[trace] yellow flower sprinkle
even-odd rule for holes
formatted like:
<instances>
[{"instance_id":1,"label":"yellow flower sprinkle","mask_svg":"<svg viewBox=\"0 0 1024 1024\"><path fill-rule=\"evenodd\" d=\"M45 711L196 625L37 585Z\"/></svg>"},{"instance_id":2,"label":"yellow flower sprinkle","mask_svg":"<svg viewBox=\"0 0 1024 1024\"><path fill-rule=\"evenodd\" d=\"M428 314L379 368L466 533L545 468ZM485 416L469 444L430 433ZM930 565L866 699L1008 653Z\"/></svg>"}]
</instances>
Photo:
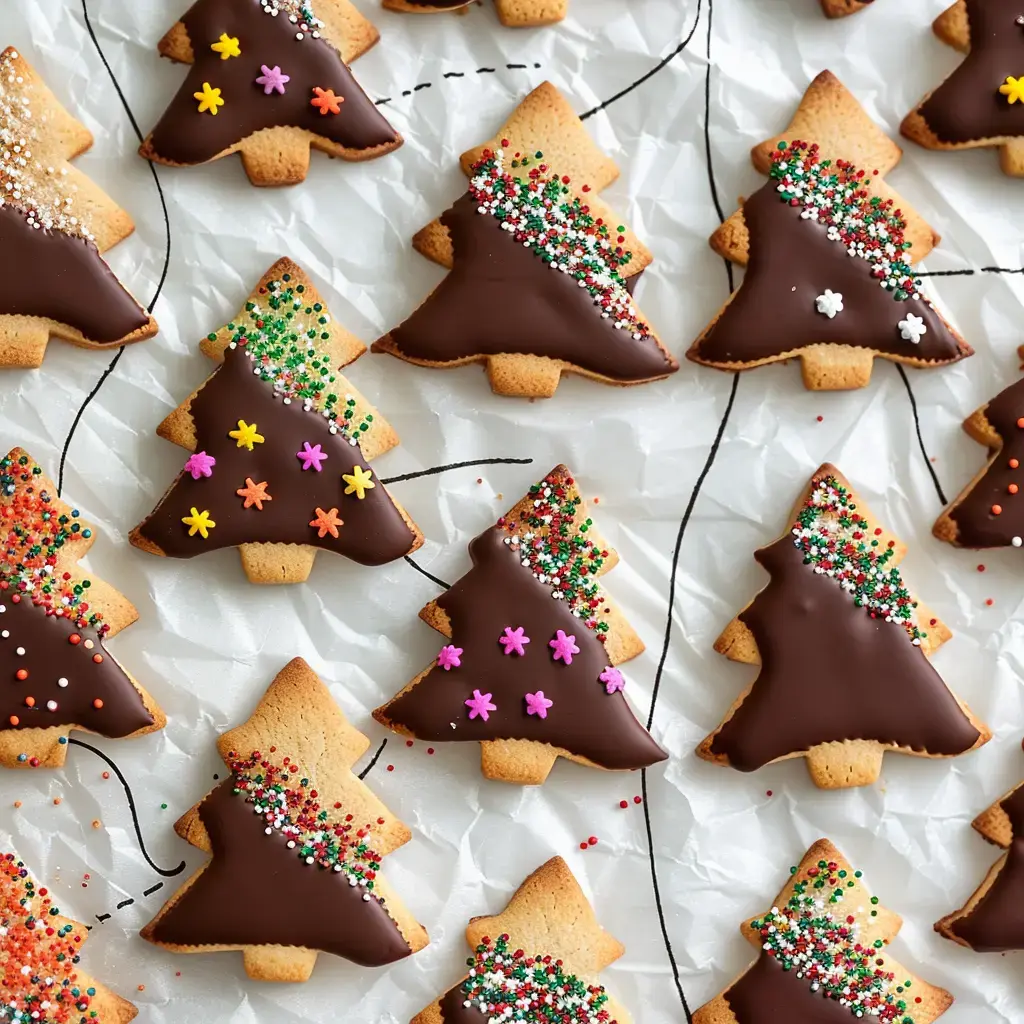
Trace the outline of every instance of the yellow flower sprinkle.
<instances>
[{"instance_id":1,"label":"yellow flower sprinkle","mask_svg":"<svg viewBox=\"0 0 1024 1024\"><path fill-rule=\"evenodd\" d=\"M1017 102L1024 102L1024 77L1020 78L1015 78L1008 75L1004 84L1000 86L999 91L1002 95L1006 96L1009 104L1012 105Z\"/></svg>"},{"instance_id":2,"label":"yellow flower sprinkle","mask_svg":"<svg viewBox=\"0 0 1024 1024\"><path fill-rule=\"evenodd\" d=\"M242 55L238 38L229 36L225 33L222 33L218 42L211 44L211 50L220 54L221 60L225 60Z\"/></svg>"},{"instance_id":3,"label":"yellow flower sprinkle","mask_svg":"<svg viewBox=\"0 0 1024 1024\"><path fill-rule=\"evenodd\" d=\"M238 422L238 429L229 432L228 436L236 440L236 446L240 448L244 447L253 452L254 444L265 442L265 438L257 432L257 425L254 423L250 425L240 419Z\"/></svg>"},{"instance_id":4,"label":"yellow flower sprinkle","mask_svg":"<svg viewBox=\"0 0 1024 1024\"><path fill-rule=\"evenodd\" d=\"M198 532L203 539L208 539L209 535L209 530L215 527L216 523L210 518L210 514L208 510L198 511L196 507L192 507L190 515L182 518L182 523L189 527L189 537L194 536Z\"/></svg>"},{"instance_id":5,"label":"yellow flower sprinkle","mask_svg":"<svg viewBox=\"0 0 1024 1024\"><path fill-rule=\"evenodd\" d=\"M212 115L216 115L220 107L224 105L225 101L222 97L220 88L214 88L207 82L204 81L202 91L194 93L194 98L199 101L198 109L199 113L203 113L208 112Z\"/></svg>"},{"instance_id":6,"label":"yellow flower sprinkle","mask_svg":"<svg viewBox=\"0 0 1024 1024\"><path fill-rule=\"evenodd\" d=\"M372 480L372 470L364 470L361 466L355 465L351 474L342 474L342 479L347 485L344 491L344 495L356 494L357 499L364 500L366 490L375 488L375 484Z\"/></svg>"}]
</instances>

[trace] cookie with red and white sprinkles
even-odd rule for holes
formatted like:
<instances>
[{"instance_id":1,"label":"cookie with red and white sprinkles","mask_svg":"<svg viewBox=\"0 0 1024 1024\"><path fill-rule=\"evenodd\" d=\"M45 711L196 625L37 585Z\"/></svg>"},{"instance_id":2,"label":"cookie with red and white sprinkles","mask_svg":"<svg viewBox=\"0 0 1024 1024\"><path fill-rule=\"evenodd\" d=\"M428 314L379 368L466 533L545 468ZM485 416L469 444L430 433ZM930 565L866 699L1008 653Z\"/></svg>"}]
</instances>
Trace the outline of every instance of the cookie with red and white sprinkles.
<instances>
[{"instance_id":1,"label":"cookie with red and white sprinkles","mask_svg":"<svg viewBox=\"0 0 1024 1024\"><path fill-rule=\"evenodd\" d=\"M137 1016L137 1008L89 976L79 967L83 946L90 936L87 927L63 915L54 903L52 894L33 879L24 863L13 853L0 853L0 1020L38 1024L127 1024Z\"/></svg>"},{"instance_id":2,"label":"cookie with red and white sprinkles","mask_svg":"<svg viewBox=\"0 0 1024 1024\"><path fill-rule=\"evenodd\" d=\"M138 618L135 608L110 585L85 575L77 564L95 541L95 529L73 508L57 496L56 488L26 451L15 447L0 462L0 673L6 681L0 699L0 764L9 767L57 767L64 764L70 731L81 730L112 738L140 736L162 728L167 720L157 704L105 648L106 641Z\"/></svg>"},{"instance_id":3,"label":"cookie with red and white sprinkles","mask_svg":"<svg viewBox=\"0 0 1024 1024\"><path fill-rule=\"evenodd\" d=\"M468 958L469 975L415 1017L410 1024L477 1024L481 1021L514 1020L529 1024L571 1021L580 1024L630 1024L631 1016L606 992L597 975L626 952L623 946L599 926L595 913L566 863L557 856L537 869L525 880L499 915L471 919L465 937L474 954Z\"/></svg>"},{"instance_id":4,"label":"cookie with red and white sprinkles","mask_svg":"<svg viewBox=\"0 0 1024 1024\"><path fill-rule=\"evenodd\" d=\"M521 102L495 140L463 155L462 165L470 179L468 191L438 220L417 234L413 244L419 251L451 272L407 319L372 347L423 367L450 368L484 363L494 392L510 396L551 397L565 373L577 374L603 383L624 386L656 381L678 370L678 364L662 344L632 296L639 274L651 262L648 251L596 195L619 171L595 146L563 95L546 82Z\"/></svg>"},{"instance_id":5,"label":"cookie with red and white sprinkles","mask_svg":"<svg viewBox=\"0 0 1024 1024\"><path fill-rule=\"evenodd\" d=\"M743 924L741 931L759 952L758 959L722 993L693 1013L694 1024L773 1024L782 1020L834 1024L863 1019L888 1024L931 1024L949 1010L954 998L947 992L916 977L892 958L887 948L902 927L902 920L868 891L861 872L854 869L832 843L822 838L809 850L799 865L791 869L790 879L769 911Z\"/></svg>"}]
</instances>

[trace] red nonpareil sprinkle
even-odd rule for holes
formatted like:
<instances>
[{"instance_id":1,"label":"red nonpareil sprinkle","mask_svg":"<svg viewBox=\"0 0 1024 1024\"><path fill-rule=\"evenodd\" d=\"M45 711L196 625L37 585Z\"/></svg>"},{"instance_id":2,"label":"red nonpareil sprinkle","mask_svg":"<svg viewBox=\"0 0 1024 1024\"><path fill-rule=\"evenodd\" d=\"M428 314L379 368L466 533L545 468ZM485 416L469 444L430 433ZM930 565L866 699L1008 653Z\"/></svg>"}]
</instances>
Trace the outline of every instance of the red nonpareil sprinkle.
<instances>
[{"instance_id":1,"label":"red nonpareil sprinkle","mask_svg":"<svg viewBox=\"0 0 1024 1024\"><path fill-rule=\"evenodd\" d=\"M816 418L817 422L823 422L823 416L819 414Z\"/></svg>"},{"instance_id":2,"label":"red nonpareil sprinkle","mask_svg":"<svg viewBox=\"0 0 1024 1024\"><path fill-rule=\"evenodd\" d=\"M393 772L395 769L393 764L388 764L386 770L389 772Z\"/></svg>"},{"instance_id":3,"label":"red nonpareil sprinkle","mask_svg":"<svg viewBox=\"0 0 1024 1024\"><path fill-rule=\"evenodd\" d=\"M588 839L588 845L593 846L598 843L598 839L594 836L590 836Z\"/></svg>"},{"instance_id":4,"label":"red nonpareil sprinkle","mask_svg":"<svg viewBox=\"0 0 1024 1024\"><path fill-rule=\"evenodd\" d=\"M633 799L634 804L638 805L642 803L642 798L640 795L636 795Z\"/></svg>"},{"instance_id":5,"label":"red nonpareil sprinkle","mask_svg":"<svg viewBox=\"0 0 1024 1024\"><path fill-rule=\"evenodd\" d=\"M977 567L977 571L982 572L986 571L986 566L983 564L979 564Z\"/></svg>"},{"instance_id":6,"label":"red nonpareil sprinkle","mask_svg":"<svg viewBox=\"0 0 1024 1024\"><path fill-rule=\"evenodd\" d=\"M625 800L621 800L619 804L620 808L625 809L629 806L628 802Z\"/></svg>"},{"instance_id":7,"label":"red nonpareil sprinkle","mask_svg":"<svg viewBox=\"0 0 1024 1024\"><path fill-rule=\"evenodd\" d=\"M986 606L992 606L994 603L994 599L990 598L987 598L985 602Z\"/></svg>"}]
</instances>

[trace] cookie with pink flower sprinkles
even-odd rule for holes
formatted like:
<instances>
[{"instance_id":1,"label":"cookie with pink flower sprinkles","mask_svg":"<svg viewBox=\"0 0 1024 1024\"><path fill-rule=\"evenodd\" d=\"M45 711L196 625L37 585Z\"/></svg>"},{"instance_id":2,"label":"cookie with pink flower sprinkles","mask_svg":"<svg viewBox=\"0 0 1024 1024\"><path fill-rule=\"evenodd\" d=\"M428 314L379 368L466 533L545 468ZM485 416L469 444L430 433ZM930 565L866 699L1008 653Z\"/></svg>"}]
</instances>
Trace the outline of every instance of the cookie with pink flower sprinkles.
<instances>
[{"instance_id":1,"label":"cookie with pink flower sprinkles","mask_svg":"<svg viewBox=\"0 0 1024 1024\"><path fill-rule=\"evenodd\" d=\"M473 954L467 959L468 976L415 1016L411 1024L479 1024L483 1021L517 1021L523 1024L630 1024L631 1018L599 982L599 973L624 954L624 946L600 927L594 911L565 861L557 856L538 868L522 883L500 915L472 918L464 934Z\"/></svg>"},{"instance_id":2,"label":"cookie with pink flower sprinkles","mask_svg":"<svg viewBox=\"0 0 1024 1024\"><path fill-rule=\"evenodd\" d=\"M447 639L431 665L373 715L399 733L432 742L473 741L481 743L483 773L490 778L520 784L542 784L559 756L608 771L645 768L667 757L636 717L624 692L625 679L618 666L641 653L644 645L602 589L599 579L618 559L597 533L572 475L565 466L557 466L507 514L470 544L472 569L421 612L421 617Z\"/></svg>"},{"instance_id":3,"label":"cookie with pink flower sprinkles","mask_svg":"<svg viewBox=\"0 0 1024 1024\"><path fill-rule=\"evenodd\" d=\"M35 880L15 853L0 852L0 1019L17 1024L127 1024L139 1014L135 1006L92 978L81 969L82 950L89 937L88 927L62 914L50 891Z\"/></svg>"},{"instance_id":4,"label":"cookie with pink flower sprinkles","mask_svg":"<svg viewBox=\"0 0 1024 1024\"><path fill-rule=\"evenodd\" d=\"M106 641L139 618L132 604L109 584L83 573L78 563L95 541L95 528L81 518L80 513L58 497L56 487L26 451L15 447L0 462L0 676L7 680L0 698L0 766L21 768L58 767L65 763L69 732L79 730L110 738L137 737L164 727L166 719L158 705L106 648Z\"/></svg>"}]
</instances>

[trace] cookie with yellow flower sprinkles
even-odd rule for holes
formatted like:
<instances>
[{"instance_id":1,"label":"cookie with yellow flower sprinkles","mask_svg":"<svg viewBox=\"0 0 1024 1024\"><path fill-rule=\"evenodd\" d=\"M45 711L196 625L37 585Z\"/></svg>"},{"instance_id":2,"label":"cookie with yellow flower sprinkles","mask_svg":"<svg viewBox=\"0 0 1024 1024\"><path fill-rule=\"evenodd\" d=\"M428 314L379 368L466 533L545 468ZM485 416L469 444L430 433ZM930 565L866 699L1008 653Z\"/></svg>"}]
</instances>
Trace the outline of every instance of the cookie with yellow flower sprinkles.
<instances>
[{"instance_id":1,"label":"cookie with yellow flower sprinkles","mask_svg":"<svg viewBox=\"0 0 1024 1024\"><path fill-rule=\"evenodd\" d=\"M219 365L209 379L159 425L158 434L191 452L179 475L151 514L130 534L132 544L156 555L189 558L224 547L238 547L246 574L254 583L291 583L306 580L318 549L331 551L367 565L385 564L412 552L422 544L422 534L370 467L370 462L399 443L391 426L337 370L366 351L362 343L335 321L311 280L291 261L283 258L267 271L236 318L201 342L202 351Z\"/></svg>"},{"instance_id":2,"label":"cookie with yellow flower sprinkles","mask_svg":"<svg viewBox=\"0 0 1024 1024\"><path fill-rule=\"evenodd\" d=\"M594 911L564 859L555 857L537 869L521 884L501 914L471 919L464 935L473 954L467 959L468 976L413 1018L412 1024L478 1024L482 1021L520 1021L524 1024L632 1024L630 1014L610 996L598 980L601 972L625 953L623 945L601 928Z\"/></svg>"},{"instance_id":3,"label":"cookie with yellow flower sprinkles","mask_svg":"<svg viewBox=\"0 0 1024 1024\"><path fill-rule=\"evenodd\" d=\"M596 194L619 173L614 164L597 149L565 97L547 82L526 97L502 128L499 138L463 156L463 167L470 179L468 192L413 240L418 250L451 272L409 317L374 344L374 349L422 366L442 369L483 363L495 393L535 398L553 396L564 373L577 374L605 384L624 386L651 382L672 374L679 368L632 297L639 273L650 263L650 254Z\"/></svg>"},{"instance_id":4,"label":"cookie with yellow flower sprinkles","mask_svg":"<svg viewBox=\"0 0 1024 1024\"><path fill-rule=\"evenodd\" d=\"M139 150L143 157L170 166L195 166L239 152L248 178L256 186L292 185L306 179L312 148L350 162L372 159L398 149L403 140L356 81L347 63L377 43L377 31L349 0L196 0L158 44L161 55L191 65L185 81Z\"/></svg>"},{"instance_id":5,"label":"cookie with yellow flower sprinkles","mask_svg":"<svg viewBox=\"0 0 1024 1024\"><path fill-rule=\"evenodd\" d=\"M934 34L943 42L966 55L961 64L906 117L901 126L902 135L930 149L951 151L984 147L998 147L1002 172L1010 176L1024 177L1024 65L1020 64L1023 9L1013 0L958 0L934 21Z\"/></svg>"},{"instance_id":6,"label":"cookie with yellow flower sprinkles","mask_svg":"<svg viewBox=\"0 0 1024 1024\"><path fill-rule=\"evenodd\" d=\"M211 858L168 902L141 934L148 940L177 953L201 953L241 950L248 976L263 981L297 982L308 980L322 951L367 967L380 967L415 953L427 944L428 937L380 872L383 859L411 839L410 832L351 770L370 742L347 722L324 684L302 659L295 658L277 675L250 719L221 737L217 746L231 774L177 823L176 832ZM273 898L253 898L258 893L272 893Z\"/></svg>"},{"instance_id":7,"label":"cookie with yellow flower sprinkles","mask_svg":"<svg viewBox=\"0 0 1024 1024\"><path fill-rule=\"evenodd\" d=\"M623 771L649 767L667 756L636 716L624 691L627 682L619 666L643 652L644 644L602 588L600 578L619 558L600 538L570 471L560 464L534 486L504 517L470 543L471 569L419 615L447 639L434 662L385 705L373 712L376 719L399 733L431 742L480 742L482 771L489 778L524 785L542 785L559 757L606 770Z\"/></svg>"},{"instance_id":8,"label":"cookie with yellow flower sprinkles","mask_svg":"<svg viewBox=\"0 0 1024 1024\"><path fill-rule=\"evenodd\" d=\"M886 750L927 758L949 758L976 749L991 739L991 732L948 688L928 659L952 633L909 592L899 565L907 549L896 537L880 526L835 465L823 464L802 492L784 535L754 555L770 577L768 584L719 636L714 649L734 661L760 667L757 677L732 705L721 725L699 745L697 753L706 760L749 773L778 761L803 756L815 785L828 789L869 785L878 780Z\"/></svg>"},{"instance_id":9,"label":"cookie with yellow flower sprinkles","mask_svg":"<svg viewBox=\"0 0 1024 1024\"><path fill-rule=\"evenodd\" d=\"M885 183L884 176L898 163L902 152L872 121L836 77L826 70L811 83L787 131L753 149L754 165L769 178L712 234L711 245L721 256L746 269L740 285L686 353L692 361L730 373L799 358L805 387L814 390L840 390L867 386L877 357L917 368L946 366L972 354L972 350L929 299L913 267L938 241L930 227Z\"/></svg>"},{"instance_id":10,"label":"cookie with yellow flower sprinkles","mask_svg":"<svg viewBox=\"0 0 1024 1024\"><path fill-rule=\"evenodd\" d=\"M26 768L63 766L71 730L80 730L111 738L137 737L164 727L166 719L157 704L106 649L106 641L138 618L135 608L109 584L84 574L77 564L95 542L95 529L73 508L58 497L53 483L26 451L15 447L0 462L0 674L7 680L0 698L0 766Z\"/></svg>"},{"instance_id":11,"label":"cookie with yellow flower sprinkles","mask_svg":"<svg viewBox=\"0 0 1024 1024\"><path fill-rule=\"evenodd\" d=\"M931 1024L951 1008L953 996L917 977L893 959L887 950L902 926L902 920L869 892L861 872L854 869L832 843L822 838L810 848L769 911L742 925L743 934L759 951L758 959L722 993L693 1013L694 1024L775 1024L780 1021L798 1021L802 1024L848 1024L853 1020L871 1020L886 1024Z\"/></svg>"},{"instance_id":12,"label":"cookie with yellow flower sprinkles","mask_svg":"<svg viewBox=\"0 0 1024 1024\"><path fill-rule=\"evenodd\" d=\"M0 853L0 1019L17 1024L126 1024L137 1016L137 1008L86 974L80 967L83 947L90 936L87 927L63 915L54 901L53 894L34 879L23 862L13 852Z\"/></svg>"},{"instance_id":13,"label":"cookie with yellow flower sprinkles","mask_svg":"<svg viewBox=\"0 0 1024 1024\"><path fill-rule=\"evenodd\" d=\"M158 326L115 276L100 255L132 233L134 226L128 214L69 162L92 147L93 135L68 113L19 51L9 48L0 53L0 367L39 367L51 336L84 348L107 349L153 337Z\"/></svg>"},{"instance_id":14,"label":"cookie with yellow flower sprinkles","mask_svg":"<svg viewBox=\"0 0 1024 1024\"><path fill-rule=\"evenodd\" d=\"M508 27L537 27L556 23L564 20L568 12L569 0L493 0L496 13L502 24ZM433 14L451 12L465 13L476 0L382 0L383 6L388 10L418 14Z\"/></svg>"}]
</instances>

